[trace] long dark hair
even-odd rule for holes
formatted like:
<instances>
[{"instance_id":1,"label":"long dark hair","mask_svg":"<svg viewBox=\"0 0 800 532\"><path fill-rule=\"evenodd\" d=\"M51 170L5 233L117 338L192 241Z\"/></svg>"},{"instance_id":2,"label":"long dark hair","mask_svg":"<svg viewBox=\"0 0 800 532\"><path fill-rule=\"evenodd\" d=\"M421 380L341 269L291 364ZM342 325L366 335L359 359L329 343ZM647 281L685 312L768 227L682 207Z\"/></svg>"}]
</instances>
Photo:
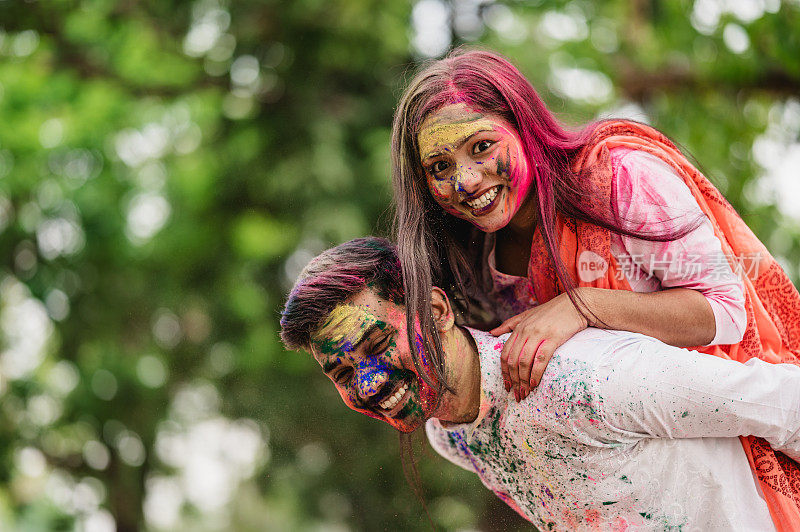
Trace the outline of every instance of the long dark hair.
<instances>
[{"instance_id":1,"label":"long dark hair","mask_svg":"<svg viewBox=\"0 0 800 532\"><path fill-rule=\"evenodd\" d=\"M461 48L450 53L446 58L427 63L406 87L395 112L392 135L392 179L396 206L394 228L405 288L409 335L413 330L413 316L419 317L425 349L440 383L444 383L442 348L430 313L422 312L430 306L431 284L454 291L460 299L469 301L469 294L485 295L477 274L482 239L469 223L446 213L436 202L429 191L419 154L418 133L425 118L445 105L463 103L484 114L501 118L515 127L520 138L530 171L534 174L537 215L547 253L554 267L557 280L584 316L587 312L574 291L575 283L560 257L556 232L556 214L597 225L619 234L655 241L670 241L684 236L702 223L699 219L677 230L632 232L608 207L599 208L590 200L594 194L590 181L571 171L570 164L587 142L596 125L592 123L576 131L565 129L547 108L531 84L510 62L496 53Z\"/></svg>"}]
</instances>

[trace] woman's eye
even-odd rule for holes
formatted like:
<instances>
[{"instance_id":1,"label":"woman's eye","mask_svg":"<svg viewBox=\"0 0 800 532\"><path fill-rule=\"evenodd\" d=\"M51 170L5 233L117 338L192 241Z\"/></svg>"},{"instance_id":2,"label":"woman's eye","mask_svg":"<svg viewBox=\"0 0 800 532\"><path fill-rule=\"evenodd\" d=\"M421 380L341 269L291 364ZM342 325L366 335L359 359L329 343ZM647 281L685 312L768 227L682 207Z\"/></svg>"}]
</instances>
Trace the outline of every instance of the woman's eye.
<instances>
[{"instance_id":1,"label":"woman's eye","mask_svg":"<svg viewBox=\"0 0 800 532\"><path fill-rule=\"evenodd\" d=\"M444 161L438 161L429 166L429 171L433 174L437 174L442 172L448 168L449 164Z\"/></svg>"},{"instance_id":2,"label":"woman's eye","mask_svg":"<svg viewBox=\"0 0 800 532\"><path fill-rule=\"evenodd\" d=\"M482 140L478 142L473 146L473 153L477 154L487 150L494 143L489 140Z\"/></svg>"}]
</instances>

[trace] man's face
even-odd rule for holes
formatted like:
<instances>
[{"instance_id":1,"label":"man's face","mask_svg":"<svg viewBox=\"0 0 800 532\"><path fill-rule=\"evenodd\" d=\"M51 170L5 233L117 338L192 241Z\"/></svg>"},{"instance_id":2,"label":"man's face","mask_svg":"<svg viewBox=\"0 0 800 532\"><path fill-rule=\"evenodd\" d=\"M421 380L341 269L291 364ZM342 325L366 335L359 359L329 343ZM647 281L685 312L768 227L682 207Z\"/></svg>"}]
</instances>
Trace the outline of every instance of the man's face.
<instances>
[{"instance_id":1,"label":"man's face","mask_svg":"<svg viewBox=\"0 0 800 532\"><path fill-rule=\"evenodd\" d=\"M412 432L431 417L438 404L437 392L425 383L415 368L408 340L404 308L379 297L370 289L365 289L347 302L336 307L322 326L313 336L312 349L315 358L332 381L347 406L356 411L386 422L402 432ZM418 325L415 334L422 370L429 368Z\"/></svg>"}]
</instances>

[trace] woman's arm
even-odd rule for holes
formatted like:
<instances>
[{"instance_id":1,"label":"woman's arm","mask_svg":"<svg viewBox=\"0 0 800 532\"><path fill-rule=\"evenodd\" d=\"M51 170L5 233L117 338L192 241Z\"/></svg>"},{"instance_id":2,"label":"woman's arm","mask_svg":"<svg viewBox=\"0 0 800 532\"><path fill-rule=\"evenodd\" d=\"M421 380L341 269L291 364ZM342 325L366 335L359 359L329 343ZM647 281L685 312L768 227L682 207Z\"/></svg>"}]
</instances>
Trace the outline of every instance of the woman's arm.
<instances>
[{"instance_id":1,"label":"woman's arm","mask_svg":"<svg viewBox=\"0 0 800 532\"><path fill-rule=\"evenodd\" d=\"M554 351L568 339L588 326L641 333L679 347L706 345L715 337L716 328L714 315L705 296L696 290L677 288L648 293L585 287L575 289L575 296L584 309L583 316L575 307L567 294L562 294L547 303L532 308L508 320L490 332L496 335L512 332L501 355L501 368L506 391L514 390L515 397L518 401L525 398L538 383Z\"/></svg>"},{"instance_id":2,"label":"woman's arm","mask_svg":"<svg viewBox=\"0 0 800 532\"><path fill-rule=\"evenodd\" d=\"M701 293L692 289L676 288L647 293L586 287L577 288L581 298L585 301L588 308L594 315L589 314L589 326L607 329L631 331L651 336L673 346L684 347L707 345L713 340L716 334L716 325L713 311L706 297Z\"/></svg>"},{"instance_id":3,"label":"woman's arm","mask_svg":"<svg viewBox=\"0 0 800 532\"><path fill-rule=\"evenodd\" d=\"M669 166L653 156L642 152L629 152L617 157L613 187L613 203L621 220L637 231L676 229L695 220L701 220L700 225L681 238L666 243L612 235L612 251L633 291L580 288L575 295L584 309L583 316L573 308L568 295L564 294L508 320L491 332L498 334L514 331L502 353L502 368L506 385L521 399L537 384L554 350L574 334L590 324L598 327L642 333L679 347L700 345L737 343L741 340L746 324L744 291L740 280L732 270L709 219L705 217L688 188Z\"/></svg>"},{"instance_id":4,"label":"woman's arm","mask_svg":"<svg viewBox=\"0 0 800 532\"><path fill-rule=\"evenodd\" d=\"M633 291L642 293L673 288L687 288L702 294L710 306L714 318L715 334L705 342L693 343L691 339L683 339L676 342L665 337L657 336L661 340L677 346L731 344L741 341L746 325L744 288L741 280L732 269L713 228L712 222L705 216L686 184L668 165L656 157L640 151L621 151L614 157L612 149L612 157L618 160L612 185L612 201L620 218L633 230L679 230L687 224L701 222L692 231L680 238L665 242L649 241L622 235L612 235L611 242L612 253L616 258ZM683 321L688 334L693 331L692 315L687 315Z\"/></svg>"}]
</instances>

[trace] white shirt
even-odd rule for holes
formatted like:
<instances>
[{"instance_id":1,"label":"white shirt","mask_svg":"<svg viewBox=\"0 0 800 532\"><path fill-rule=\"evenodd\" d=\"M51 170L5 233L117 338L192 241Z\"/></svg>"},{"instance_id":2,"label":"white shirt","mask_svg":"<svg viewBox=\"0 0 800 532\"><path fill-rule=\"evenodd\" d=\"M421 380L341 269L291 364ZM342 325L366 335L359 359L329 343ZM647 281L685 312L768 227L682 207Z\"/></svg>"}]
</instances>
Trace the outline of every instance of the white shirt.
<instances>
[{"instance_id":1,"label":"white shirt","mask_svg":"<svg viewBox=\"0 0 800 532\"><path fill-rule=\"evenodd\" d=\"M744 364L674 347L636 333L586 329L559 347L548 365L540 385L520 404L503 387L499 356L507 335L496 338L485 332L470 330L478 347L482 374L480 415L474 423L443 426L436 418L428 421L425 429L432 446L447 459L479 476L483 483L541 530L649 530L748 531L775 530L770 515L737 435L753 435L765 438L776 449L796 460L800 456L800 368L786 364L774 365L755 359Z\"/></svg>"},{"instance_id":2,"label":"white shirt","mask_svg":"<svg viewBox=\"0 0 800 532\"><path fill-rule=\"evenodd\" d=\"M700 217L703 223L682 238L667 242L648 241L611 233L611 252L634 292L652 292L663 289L681 287L696 290L705 296L715 317L716 335L709 345L738 343L743 337L747 321L743 283L731 267L713 230L712 223L703 213L688 187L669 165L652 155L624 147L610 149L612 172L611 206L629 229L659 231L674 230ZM488 234L485 243L484 278L490 289L491 305L500 320L505 320L537 304L528 279L503 273L496 269L493 234Z\"/></svg>"}]
</instances>

